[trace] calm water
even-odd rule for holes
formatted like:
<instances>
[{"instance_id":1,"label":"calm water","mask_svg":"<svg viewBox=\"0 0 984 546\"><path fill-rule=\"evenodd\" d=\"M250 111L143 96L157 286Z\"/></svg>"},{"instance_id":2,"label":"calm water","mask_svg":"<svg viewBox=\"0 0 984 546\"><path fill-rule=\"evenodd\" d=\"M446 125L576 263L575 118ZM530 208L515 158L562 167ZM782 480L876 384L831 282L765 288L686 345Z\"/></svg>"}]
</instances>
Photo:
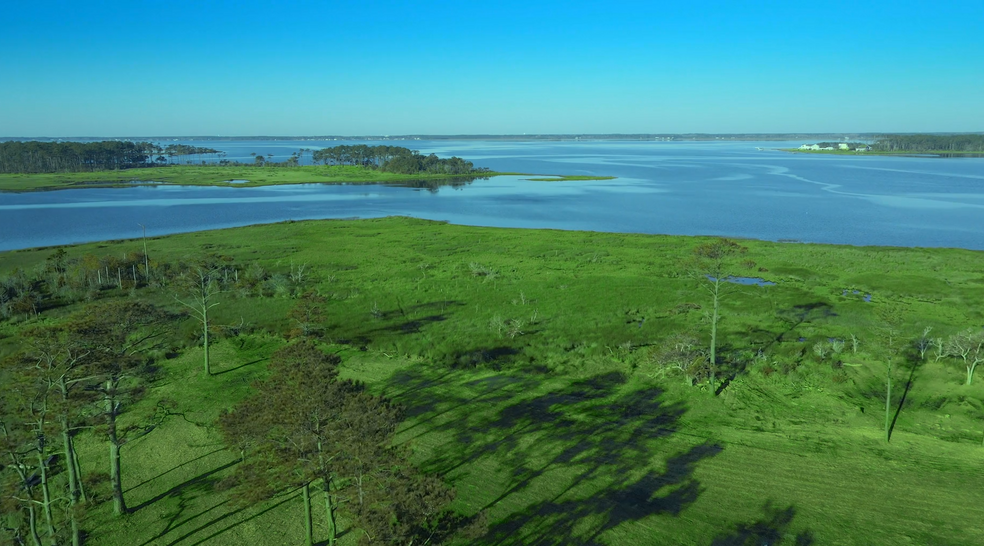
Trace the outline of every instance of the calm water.
<instances>
[{"instance_id":1,"label":"calm water","mask_svg":"<svg viewBox=\"0 0 984 546\"><path fill-rule=\"evenodd\" d=\"M445 187L435 192L398 187L309 185L248 188L140 187L0 194L0 250L141 236L140 223L153 235L298 219L406 215L472 225L652 233L725 235L771 240L783 239L861 245L940 246L984 249L984 159L959 159L816 156L756 150L760 148L797 146L802 143L539 142L389 141L428 153L457 155L494 170L554 174L618 175L617 181L531 183L519 177L499 177L458 188ZM226 152L227 158L249 160L251 153L274 154L274 160L285 158L298 149L335 145L343 142L215 141L203 143Z\"/></svg>"}]
</instances>

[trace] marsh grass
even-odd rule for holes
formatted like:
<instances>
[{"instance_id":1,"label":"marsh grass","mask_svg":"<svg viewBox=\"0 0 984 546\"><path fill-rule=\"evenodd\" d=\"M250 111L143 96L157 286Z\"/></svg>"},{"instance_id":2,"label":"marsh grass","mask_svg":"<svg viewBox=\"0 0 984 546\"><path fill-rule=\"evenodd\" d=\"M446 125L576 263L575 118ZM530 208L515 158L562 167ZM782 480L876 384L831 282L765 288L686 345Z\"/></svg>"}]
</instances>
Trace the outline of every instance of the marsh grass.
<instances>
[{"instance_id":1,"label":"marsh grass","mask_svg":"<svg viewBox=\"0 0 984 546\"><path fill-rule=\"evenodd\" d=\"M421 173L409 175L375 170L350 165L285 167L172 165L165 167L71 173L17 174L0 173L0 191L29 191L63 189L86 187L126 187L136 183L152 185L157 184L233 187L251 187L290 184L391 184L412 183L418 185L438 185L442 183L461 183L475 179L514 173L483 172L472 175L456 175ZM527 178L531 181L575 181L610 180L616 177L575 175Z\"/></svg>"},{"instance_id":2,"label":"marsh grass","mask_svg":"<svg viewBox=\"0 0 984 546\"><path fill-rule=\"evenodd\" d=\"M951 249L866 248L743 241L770 286L739 287L722 302L720 365L726 383L716 398L672 373L656 378L651 369L653 351L680 334L708 341L708 303L680 265L701 238L463 227L405 218L294 222L148 239L152 260L177 260L209 251L288 276L292 265L305 264L306 285L327 297L325 348L343 356L343 374L393 398L409 410L397 440L412 446L422 467L444 475L457 489L456 508L466 515L486 509L491 525L479 544L749 544L935 544L977 544L984 531L984 473L981 469L984 379L965 387L962 369L952 362L906 356L896 367L892 442L883 441L884 349L878 309L889 301L907 308L902 330L915 342L927 325L943 336L984 321L984 253ZM213 347L214 377L200 377L200 349L190 340L161 364L164 374L130 416L143 415L160 400L169 400L174 412L162 425L123 447L124 487L134 513L116 520L105 503L92 508L85 523L94 545L298 543L303 535L298 494L253 507L237 507L217 484L231 472L237 457L223 448L212 425L219 412L247 394L251 380L263 377L266 357L281 344L293 298L225 295L215 310L216 324L250 324L248 332L221 338ZM0 253L0 277L16 267L30 270L51 254L52 248ZM102 472L104 446L84 434L79 446L86 474ZM139 246L136 240L65 247L69 254L112 254ZM0 352L13 349L18 329L37 319L20 317L0 324ZM136 295L166 303L170 296L141 288ZM125 297L124 291L104 290L98 297ZM68 310L54 309L42 313L56 319ZM191 335L195 325L188 319L181 329ZM352 533L340 543L355 544Z\"/></svg>"},{"instance_id":3,"label":"marsh grass","mask_svg":"<svg viewBox=\"0 0 984 546\"><path fill-rule=\"evenodd\" d=\"M285 167L172 165L165 167L71 173L21 174L0 174L0 191L23 191L94 187L127 186L133 183L242 187L251 187L272 185L316 183L329 184L356 184L395 183L426 180L433 181L471 179L493 175L497 173L482 173L471 176L420 173L412 175L384 172L350 165Z\"/></svg>"}]
</instances>

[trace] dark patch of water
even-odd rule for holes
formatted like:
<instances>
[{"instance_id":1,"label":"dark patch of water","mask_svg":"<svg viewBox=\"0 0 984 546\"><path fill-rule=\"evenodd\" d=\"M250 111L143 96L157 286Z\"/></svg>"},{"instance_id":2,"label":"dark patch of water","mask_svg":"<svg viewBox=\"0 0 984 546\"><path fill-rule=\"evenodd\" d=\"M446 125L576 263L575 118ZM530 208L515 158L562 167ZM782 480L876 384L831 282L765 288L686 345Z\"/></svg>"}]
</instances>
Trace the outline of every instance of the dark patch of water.
<instances>
[{"instance_id":1,"label":"dark patch of water","mask_svg":"<svg viewBox=\"0 0 984 546\"><path fill-rule=\"evenodd\" d=\"M853 295L860 295L862 291L856 290L843 290L842 296L846 296L850 294ZM864 302L871 302L872 295L870 293L866 293L862 298Z\"/></svg>"},{"instance_id":2,"label":"dark patch of water","mask_svg":"<svg viewBox=\"0 0 984 546\"><path fill-rule=\"evenodd\" d=\"M777 283L761 278L755 277L740 277L731 276L724 278L725 282L744 285L767 286L773 286ZM715 280L714 277L708 275L707 278L711 280Z\"/></svg>"}]
</instances>

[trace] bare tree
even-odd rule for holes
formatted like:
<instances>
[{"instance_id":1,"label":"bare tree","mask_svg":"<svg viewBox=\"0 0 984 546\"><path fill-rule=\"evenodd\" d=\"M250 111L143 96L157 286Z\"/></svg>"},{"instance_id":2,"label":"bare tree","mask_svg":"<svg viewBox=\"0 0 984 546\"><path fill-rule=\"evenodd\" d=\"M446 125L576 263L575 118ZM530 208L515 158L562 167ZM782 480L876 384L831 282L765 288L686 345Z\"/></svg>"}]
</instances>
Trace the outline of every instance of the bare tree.
<instances>
[{"instance_id":1,"label":"bare tree","mask_svg":"<svg viewBox=\"0 0 984 546\"><path fill-rule=\"evenodd\" d=\"M709 353L709 379L712 395L716 390L717 352L717 329L720 316L720 300L736 285L728 281L733 278L739 265L750 266L755 264L748 261L739 264L739 258L746 253L748 249L728 239L721 238L716 241L699 245L693 251L687 264L690 274L698 281L699 285L708 291L712 299L711 334Z\"/></svg>"},{"instance_id":2,"label":"bare tree","mask_svg":"<svg viewBox=\"0 0 984 546\"><path fill-rule=\"evenodd\" d=\"M884 429L886 442L890 441L892 429L891 404L893 369L894 360L901 355L903 347L902 338L902 330L908 309L902 304L893 303L881 308L878 313L883 323L881 334L886 348L886 386L885 409L885 420Z\"/></svg>"},{"instance_id":3,"label":"bare tree","mask_svg":"<svg viewBox=\"0 0 984 546\"><path fill-rule=\"evenodd\" d=\"M678 334L661 342L651 354L651 360L656 366L655 377L663 376L672 372L680 372L684 377L687 385L692 386L700 377L708 372L706 349L702 349L698 340L695 336L688 334Z\"/></svg>"},{"instance_id":4,"label":"bare tree","mask_svg":"<svg viewBox=\"0 0 984 546\"><path fill-rule=\"evenodd\" d=\"M193 316L202 324L204 359L204 371L206 376L211 375L209 355L209 311L220 303L214 300L220 291L218 271L214 268L202 267L197 267L190 275L185 285L186 299L181 299L175 294L174 299L189 309Z\"/></svg>"},{"instance_id":5,"label":"bare tree","mask_svg":"<svg viewBox=\"0 0 984 546\"><path fill-rule=\"evenodd\" d=\"M966 376L965 385L971 385L976 366L984 362L984 330L978 330L970 328L947 337L945 346L946 353L950 356L961 359L966 369Z\"/></svg>"}]
</instances>

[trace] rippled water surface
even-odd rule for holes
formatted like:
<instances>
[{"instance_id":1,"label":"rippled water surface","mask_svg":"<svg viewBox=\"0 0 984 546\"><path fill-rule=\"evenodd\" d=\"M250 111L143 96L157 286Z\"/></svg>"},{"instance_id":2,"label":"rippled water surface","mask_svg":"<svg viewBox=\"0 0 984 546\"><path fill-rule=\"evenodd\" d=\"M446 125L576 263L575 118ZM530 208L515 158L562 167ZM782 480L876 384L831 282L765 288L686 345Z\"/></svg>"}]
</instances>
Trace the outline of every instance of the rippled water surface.
<instances>
[{"instance_id":1,"label":"rippled water surface","mask_svg":"<svg viewBox=\"0 0 984 546\"><path fill-rule=\"evenodd\" d=\"M0 193L0 250L140 236L142 223L151 235L298 219L406 215L473 225L653 233L722 235L773 240L785 239L860 245L939 246L984 249L984 159L866 157L790 154L766 149L797 146L802 143L738 142L564 142L390 141L425 152L459 156L497 171L618 176L610 181L534 182L511 176L476 181L460 188L444 187L434 191L401 187L308 185L253 188L204 188L172 186L147 186L24 193ZM230 159L255 153L273 153L277 161L296 149L335 145L342 142L228 141L204 144L227 152Z\"/></svg>"}]
</instances>

